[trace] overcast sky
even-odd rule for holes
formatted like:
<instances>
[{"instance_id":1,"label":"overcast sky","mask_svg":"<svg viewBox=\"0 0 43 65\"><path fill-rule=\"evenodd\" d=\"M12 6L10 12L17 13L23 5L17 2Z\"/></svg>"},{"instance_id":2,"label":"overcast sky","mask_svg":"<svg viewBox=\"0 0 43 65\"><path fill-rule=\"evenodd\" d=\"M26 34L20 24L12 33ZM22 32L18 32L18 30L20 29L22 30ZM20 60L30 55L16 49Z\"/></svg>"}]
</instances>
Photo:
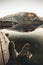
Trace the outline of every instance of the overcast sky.
<instances>
[{"instance_id":1,"label":"overcast sky","mask_svg":"<svg viewBox=\"0 0 43 65\"><path fill-rule=\"evenodd\" d=\"M18 12L33 12L37 14L39 16L43 17L43 0L0 0L0 17L1 17L12 14Z\"/></svg>"}]
</instances>

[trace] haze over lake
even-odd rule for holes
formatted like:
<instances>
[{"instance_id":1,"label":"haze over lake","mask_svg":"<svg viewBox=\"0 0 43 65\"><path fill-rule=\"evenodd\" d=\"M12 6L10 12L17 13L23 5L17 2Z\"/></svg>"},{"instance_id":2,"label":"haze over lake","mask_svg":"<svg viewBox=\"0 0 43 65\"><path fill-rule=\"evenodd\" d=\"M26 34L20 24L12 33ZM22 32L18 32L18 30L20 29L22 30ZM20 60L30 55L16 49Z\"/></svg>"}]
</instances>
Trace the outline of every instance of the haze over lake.
<instances>
[{"instance_id":1,"label":"haze over lake","mask_svg":"<svg viewBox=\"0 0 43 65\"><path fill-rule=\"evenodd\" d=\"M5 29L1 29L0 32L9 33L21 34L32 34L43 35L43 28L38 28L33 31L31 32L21 32L14 30Z\"/></svg>"}]
</instances>

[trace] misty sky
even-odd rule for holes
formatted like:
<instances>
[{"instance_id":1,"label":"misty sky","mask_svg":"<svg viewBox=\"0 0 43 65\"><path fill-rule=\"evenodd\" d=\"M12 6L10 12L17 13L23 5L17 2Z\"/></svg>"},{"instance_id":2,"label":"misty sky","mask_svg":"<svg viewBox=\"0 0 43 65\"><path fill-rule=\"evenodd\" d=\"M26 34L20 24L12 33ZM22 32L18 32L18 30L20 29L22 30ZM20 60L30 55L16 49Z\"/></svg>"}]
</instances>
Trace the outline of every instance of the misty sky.
<instances>
[{"instance_id":1,"label":"misty sky","mask_svg":"<svg viewBox=\"0 0 43 65\"><path fill-rule=\"evenodd\" d=\"M33 12L37 14L39 16L43 17L43 0L0 0L0 17L1 17L11 14L18 12Z\"/></svg>"}]
</instances>

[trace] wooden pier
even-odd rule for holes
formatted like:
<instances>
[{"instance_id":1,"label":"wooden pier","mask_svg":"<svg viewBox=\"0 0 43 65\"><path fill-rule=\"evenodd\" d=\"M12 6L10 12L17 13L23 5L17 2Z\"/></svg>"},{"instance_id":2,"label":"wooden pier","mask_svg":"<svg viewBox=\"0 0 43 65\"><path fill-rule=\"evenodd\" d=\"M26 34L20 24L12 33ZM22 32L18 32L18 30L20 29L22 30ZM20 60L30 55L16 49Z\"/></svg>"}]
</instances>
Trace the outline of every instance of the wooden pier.
<instances>
[{"instance_id":1,"label":"wooden pier","mask_svg":"<svg viewBox=\"0 0 43 65\"><path fill-rule=\"evenodd\" d=\"M9 53L8 48L9 41L5 34L1 32L0 33L0 65L5 65L8 61L9 57Z\"/></svg>"}]
</instances>

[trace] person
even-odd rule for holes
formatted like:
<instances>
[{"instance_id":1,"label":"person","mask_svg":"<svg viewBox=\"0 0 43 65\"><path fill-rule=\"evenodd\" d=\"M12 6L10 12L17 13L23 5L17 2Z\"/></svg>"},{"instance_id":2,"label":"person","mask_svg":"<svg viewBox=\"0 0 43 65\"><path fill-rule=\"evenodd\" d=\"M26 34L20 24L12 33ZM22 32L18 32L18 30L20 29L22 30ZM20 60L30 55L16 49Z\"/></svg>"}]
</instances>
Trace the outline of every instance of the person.
<instances>
[{"instance_id":1,"label":"person","mask_svg":"<svg viewBox=\"0 0 43 65\"><path fill-rule=\"evenodd\" d=\"M7 64L5 65L16 65L16 63L15 59L18 55L18 53L15 48L15 43L12 41L10 41L8 46L9 54L9 59Z\"/></svg>"},{"instance_id":2,"label":"person","mask_svg":"<svg viewBox=\"0 0 43 65\"><path fill-rule=\"evenodd\" d=\"M12 57L14 60L18 55L19 53L17 51L15 47L15 43L12 41L10 41L8 48L9 49L10 59Z\"/></svg>"},{"instance_id":3,"label":"person","mask_svg":"<svg viewBox=\"0 0 43 65\"><path fill-rule=\"evenodd\" d=\"M32 57L32 53L30 51L30 44L28 43L26 43L23 47L21 51L20 51L18 55L20 56L24 56L23 55L29 58L30 60Z\"/></svg>"}]
</instances>

